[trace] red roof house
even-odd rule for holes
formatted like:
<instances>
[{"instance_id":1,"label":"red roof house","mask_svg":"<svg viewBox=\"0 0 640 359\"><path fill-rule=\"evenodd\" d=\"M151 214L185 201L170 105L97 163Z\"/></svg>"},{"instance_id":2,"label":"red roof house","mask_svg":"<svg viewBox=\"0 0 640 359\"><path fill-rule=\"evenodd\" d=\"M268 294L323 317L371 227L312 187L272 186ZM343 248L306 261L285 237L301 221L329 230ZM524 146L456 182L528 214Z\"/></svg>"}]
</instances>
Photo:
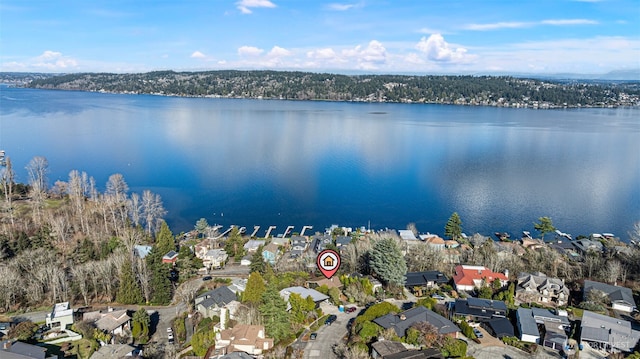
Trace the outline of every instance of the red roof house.
<instances>
[{"instance_id":1,"label":"red roof house","mask_svg":"<svg viewBox=\"0 0 640 359\"><path fill-rule=\"evenodd\" d=\"M455 274L453 278L457 291L471 291L476 288L480 288L484 284L491 284L495 279L499 279L504 287L508 284L508 278L506 274L494 272L483 266L461 265L455 266Z\"/></svg>"}]
</instances>

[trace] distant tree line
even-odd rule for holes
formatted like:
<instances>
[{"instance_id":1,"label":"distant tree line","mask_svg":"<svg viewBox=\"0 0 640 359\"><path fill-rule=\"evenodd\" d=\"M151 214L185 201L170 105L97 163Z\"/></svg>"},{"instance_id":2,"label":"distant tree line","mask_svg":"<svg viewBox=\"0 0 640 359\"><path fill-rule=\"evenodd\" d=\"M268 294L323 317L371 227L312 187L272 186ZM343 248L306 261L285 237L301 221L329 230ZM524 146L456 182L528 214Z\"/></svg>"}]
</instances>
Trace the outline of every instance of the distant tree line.
<instances>
[{"instance_id":1,"label":"distant tree line","mask_svg":"<svg viewBox=\"0 0 640 359\"><path fill-rule=\"evenodd\" d=\"M640 94L639 83L554 82L503 76L361 75L352 76L335 74L281 71L246 71L224 70L201 72L184 72L162 71L134 74L84 73L33 79L27 86L37 88L112 92L118 93L155 94L178 96L209 96L280 99L347 101L398 102L441 103L475 105L489 105L546 103L556 106L604 106L637 105Z\"/></svg>"}]
</instances>

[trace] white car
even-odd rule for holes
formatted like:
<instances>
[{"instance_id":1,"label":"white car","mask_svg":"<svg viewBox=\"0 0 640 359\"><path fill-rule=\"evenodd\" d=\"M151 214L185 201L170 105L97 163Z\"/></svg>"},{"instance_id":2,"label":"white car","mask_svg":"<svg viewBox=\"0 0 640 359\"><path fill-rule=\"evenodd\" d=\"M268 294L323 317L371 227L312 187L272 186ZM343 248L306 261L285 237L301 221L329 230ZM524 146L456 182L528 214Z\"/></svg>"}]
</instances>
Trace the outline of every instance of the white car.
<instances>
[{"instance_id":1,"label":"white car","mask_svg":"<svg viewBox=\"0 0 640 359\"><path fill-rule=\"evenodd\" d=\"M172 328L170 327L167 328L167 333L172 333Z\"/></svg>"}]
</instances>

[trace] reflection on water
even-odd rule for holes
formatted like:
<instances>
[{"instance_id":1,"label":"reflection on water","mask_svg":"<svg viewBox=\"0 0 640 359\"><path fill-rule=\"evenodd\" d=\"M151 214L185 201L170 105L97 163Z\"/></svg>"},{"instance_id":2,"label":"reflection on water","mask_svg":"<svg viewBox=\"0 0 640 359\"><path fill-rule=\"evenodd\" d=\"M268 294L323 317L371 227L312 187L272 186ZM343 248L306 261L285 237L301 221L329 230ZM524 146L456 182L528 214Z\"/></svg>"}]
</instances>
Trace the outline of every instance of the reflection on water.
<instances>
[{"instance_id":1,"label":"reflection on water","mask_svg":"<svg viewBox=\"0 0 640 359\"><path fill-rule=\"evenodd\" d=\"M441 233L451 211L460 212L466 232L482 232L532 230L532 221L548 214L559 228L568 233L612 232L622 236L640 216L640 111L636 109L545 111L452 106L168 98L12 89L3 89L0 140L19 168L35 155L45 155L51 164L51 180L65 179L70 169L85 170L103 184L111 173L121 172L135 191L149 188L161 193L169 211L168 218L175 230L189 230L197 219L204 216L212 223L251 225L315 225L317 230L334 223L356 226L366 225L369 219L374 227L402 227L414 221L420 230Z\"/></svg>"}]
</instances>

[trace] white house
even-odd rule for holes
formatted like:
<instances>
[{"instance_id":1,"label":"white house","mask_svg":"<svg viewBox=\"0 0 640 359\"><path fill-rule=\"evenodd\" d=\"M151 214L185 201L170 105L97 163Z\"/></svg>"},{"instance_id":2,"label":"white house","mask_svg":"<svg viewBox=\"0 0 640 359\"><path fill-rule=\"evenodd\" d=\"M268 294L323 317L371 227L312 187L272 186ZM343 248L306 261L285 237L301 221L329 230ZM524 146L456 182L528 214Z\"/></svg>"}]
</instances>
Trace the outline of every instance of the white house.
<instances>
[{"instance_id":1,"label":"white house","mask_svg":"<svg viewBox=\"0 0 640 359\"><path fill-rule=\"evenodd\" d=\"M209 269L218 268L222 268L228 259L228 255L224 249L211 249L206 252L202 257L203 263L204 266Z\"/></svg>"},{"instance_id":2,"label":"white house","mask_svg":"<svg viewBox=\"0 0 640 359\"><path fill-rule=\"evenodd\" d=\"M51 328L58 328L62 330L65 329L69 325L73 324L74 320L73 315L73 309L71 309L69 302L64 302L55 304L51 312L46 315L45 324Z\"/></svg>"},{"instance_id":3,"label":"white house","mask_svg":"<svg viewBox=\"0 0 640 359\"><path fill-rule=\"evenodd\" d=\"M251 355L260 355L265 351L271 349L273 346L273 338L266 338L264 326L256 325L237 325L231 329L226 329L216 333L216 348L221 348L226 353L234 352L236 351L245 352Z\"/></svg>"}]
</instances>

